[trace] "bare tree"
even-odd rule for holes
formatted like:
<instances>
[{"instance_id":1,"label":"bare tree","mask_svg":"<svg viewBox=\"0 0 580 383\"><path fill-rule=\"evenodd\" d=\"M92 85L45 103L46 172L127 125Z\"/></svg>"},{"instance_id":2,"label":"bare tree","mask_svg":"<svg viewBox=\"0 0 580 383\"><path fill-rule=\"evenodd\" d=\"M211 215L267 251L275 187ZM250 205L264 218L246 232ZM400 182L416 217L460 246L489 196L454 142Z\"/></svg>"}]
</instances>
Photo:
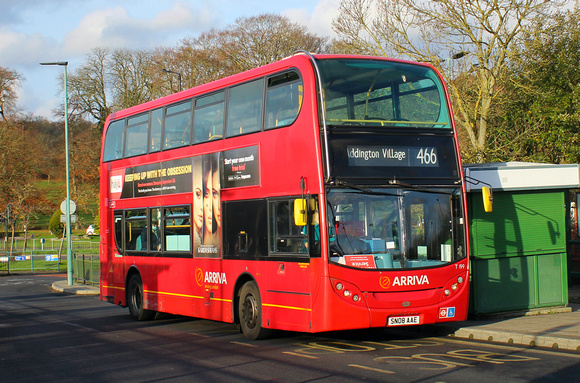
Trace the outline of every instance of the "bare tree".
<instances>
[{"instance_id":1,"label":"bare tree","mask_svg":"<svg viewBox=\"0 0 580 383\"><path fill-rule=\"evenodd\" d=\"M193 40L188 40L188 45L206 51L212 63L220 63L220 71L224 76L240 72L276 61L288 56L300 49L316 52L324 51L327 39L308 33L306 28L300 24L291 22L288 18L273 14L263 14L258 16L237 19L235 23L222 30L212 30Z\"/></svg>"},{"instance_id":2,"label":"bare tree","mask_svg":"<svg viewBox=\"0 0 580 383\"><path fill-rule=\"evenodd\" d=\"M156 85L156 90L162 89L162 94L169 94L177 91L176 72L181 75L183 89L199 85L282 59L301 49L316 52L324 51L327 43L327 39L308 33L306 28L297 23L292 23L288 18L272 14L263 14L258 16L237 19L235 23L220 30L213 29L198 36L183 39L177 47L158 49L156 53L150 76ZM162 73L163 68L175 73Z\"/></svg>"},{"instance_id":3,"label":"bare tree","mask_svg":"<svg viewBox=\"0 0 580 383\"><path fill-rule=\"evenodd\" d=\"M284 17L270 14L265 14L260 16L238 19L236 23L221 30L212 30L197 37L185 39L175 48L159 48L154 51L139 51L120 49L112 51L106 48L96 48L87 56L85 62L74 74L69 75L70 101L73 114L94 119L98 122L97 126L102 129L106 118L111 112L139 104L174 92L178 90L178 79L182 81L182 88L192 87L284 58L299 49L314 51L323 51L327 39L307 33L306 28Z\"/></svg>"},{"instance_id":4,"label":"bare tree","mask_svg":"<svg viewBox=\"0 0 580 383\"><path fill-rule=\"evenodd\" d=\"M9 118L8 117L16 111L17 97L18 99L17 92L21 85L22 77L18 72L6 68L0 67L0 118L5 121Z\"/></svg>"},{"instance_id":5,"label":"bare tree","mask_svg":"<svg viewBox=\"0 0 580 383\"><path fill-rule=\"evenodd\" d=\"M484 162L488 137L488 122L509 58L512 45L517 43L518 39L529 23L558 9L566 1L558 0L446 0L429 1L407 0L343 0L340 7L340 15L334 22L334 27L340 38L335 46L341 49L357 50L361 52L389 56L393 55L419 61L430 62L441 71L448 82L459 127L466 133L468 148L464 148L470 158L478 162ZM468 95L456 82L459 77L464 79L466 75L472 84Z\"/></svg>"},{"instance_id":6,"label":"bare tree","mask_svg":"<svg viewBox=\"0 0 580 383\"><path fill-rule=\"evenodd\" d=\"M174 48L160 48L156 50L153 62L150 68L150 78L152 79L157 97L170 94L178 91L179 87L178 81L181 80L182 89L186 89L218 79L225 76L224 65L210 54L204 43L206 35L204 33L199 37L194 39L190 38L182 40L180 44Z\"/></svg>"},{"instance_id":7,"label":"bare tree","mask_svg":"<svg viewBox=\"0 0 580 383\"><path fill-rule=\"evenodd\" d=\"M264 65L281 59L290 55L297 50L301 49L311 51L319 52L324 49L325 39L308 33L306 28L300 24L291 22L288 18L272 14L263 14L258 16L238 19L234 24L217 34L218 50L232 66L234 71L239 72L252 68Z\"/></svg>"},{"instance_id":8,"label":"bare tree","mask_svg":"<svg viewBox=\"0 0 580 383\"><path fill-rule=\"evenodd\" d=\"M114 97L114 105L117 110L126 108L140 104L149 101L153 99L153 85L149 75L149 68L152 63L153 54L149 51L136 51L125 49L118 49L113 52L108 63L109 67L109 73L111 86Z\"/></svg>"},{"instance_id":9,"label":"bare tree","mask_svg":"<svg viewBox=\"0 0 580 383\"><path fill-rule=\"evenodd\" d=\"M77 70L72 74L68 74L69 100L69 107L71 111L71 118L75 116L89 117L97 121L97 126L102 129L107 116L112 112L112 106L109 99L110 93L110 81L107 68L110 51L106 48L95 48L86 57L85 63Z\"/></svg>"}]
</instances>

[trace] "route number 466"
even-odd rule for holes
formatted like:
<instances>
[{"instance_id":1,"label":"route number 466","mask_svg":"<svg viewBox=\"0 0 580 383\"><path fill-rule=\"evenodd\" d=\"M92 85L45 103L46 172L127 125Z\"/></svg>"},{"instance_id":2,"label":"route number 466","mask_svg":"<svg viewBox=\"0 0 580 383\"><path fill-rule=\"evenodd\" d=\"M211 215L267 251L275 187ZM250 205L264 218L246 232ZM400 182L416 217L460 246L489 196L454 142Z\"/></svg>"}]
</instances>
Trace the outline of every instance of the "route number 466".
<instances>
[{"instance_id":1,"label":"route number 466","mask_svg":"<svg viewBox=\"0 0 580 383\"><path fill-rule=\"evenodd\" d=\"M419 161L421 165L436 165L438 160L437 155L436 148L432 147L430 148L420 148L420 149L417 154L416 159Z\"/></svg>"}]
</instances>

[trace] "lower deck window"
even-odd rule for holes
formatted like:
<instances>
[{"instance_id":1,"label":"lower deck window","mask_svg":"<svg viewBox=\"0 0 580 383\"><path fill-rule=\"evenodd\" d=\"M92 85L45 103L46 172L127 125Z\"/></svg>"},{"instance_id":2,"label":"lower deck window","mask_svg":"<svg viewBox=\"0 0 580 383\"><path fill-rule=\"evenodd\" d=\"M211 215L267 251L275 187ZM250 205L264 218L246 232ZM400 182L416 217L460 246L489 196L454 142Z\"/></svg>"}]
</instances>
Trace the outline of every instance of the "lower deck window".
<instances>
[{"instance_id":1,"label":"lower deck window","mask_svg":"<svg viewBox=\"0 0 580 383\"><path fill-rule=\"evenodd\" d=\"M188 206L181 206L179 207L165 208L164 223L165 251L184 251L191 252L191 235L190 212Z\"/></svg>"},{"instance_id":2,"label":"lower deck window","mask_svg":"<svg viewBox=\"0 0 580 383\"><path fill-rule=\"evenodd\" d=\"M308 254L308 234L305 227L296 226L294 222L293 207L293 200L285 200L283 201L271 201L269 214L270 224L270 253L275 254L291 253L294 254Z\"/></svg>"},{"instance_id":3,"label":"lower deck window","mask_svg":"<svg viewBox=\"0 0 580 383\"><path fill-rule=\"evenodd\" d=\"M119 252L154 254L184 252L191 254L192 245L191 234L191 205L180 206L131 209L120 211L115 211L114 216L115 239Z\"/></svg>"}]
</instances>

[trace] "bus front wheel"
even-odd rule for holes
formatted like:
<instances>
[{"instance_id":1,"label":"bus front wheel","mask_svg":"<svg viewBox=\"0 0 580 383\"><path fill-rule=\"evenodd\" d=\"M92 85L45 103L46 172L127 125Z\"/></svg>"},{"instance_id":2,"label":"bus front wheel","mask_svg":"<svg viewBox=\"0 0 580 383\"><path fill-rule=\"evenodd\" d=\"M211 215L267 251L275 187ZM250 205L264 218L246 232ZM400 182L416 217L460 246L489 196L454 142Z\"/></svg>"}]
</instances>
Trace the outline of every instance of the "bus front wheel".
<instances>
[{"instance_id":1,"label":"bus front wheel","mask_svg":"<svg viewBox=\"0 0 580 383\"><path fill-rule=\"evenodd\" d=\"M133 275L129 280L127 294L127 303L131 317L135 320L140 321L151 320L155 315L155 311L143 309L143 287L141 279L139 275Z\"/></svg>"},{"instance_id":2,"label":"bus front wheel","mask_svg":"<svg viewBox=\"0 0 580 383\"><path fill-rule=\"evenodd\" d=\"M245 337L251 340L263 339L267 337L271 334L271 330L262 327L262 304L261 299L257 285L252 281L245 283L242 287L239 299L238 311L241 330Z\"/></svg>"}]
</instances>

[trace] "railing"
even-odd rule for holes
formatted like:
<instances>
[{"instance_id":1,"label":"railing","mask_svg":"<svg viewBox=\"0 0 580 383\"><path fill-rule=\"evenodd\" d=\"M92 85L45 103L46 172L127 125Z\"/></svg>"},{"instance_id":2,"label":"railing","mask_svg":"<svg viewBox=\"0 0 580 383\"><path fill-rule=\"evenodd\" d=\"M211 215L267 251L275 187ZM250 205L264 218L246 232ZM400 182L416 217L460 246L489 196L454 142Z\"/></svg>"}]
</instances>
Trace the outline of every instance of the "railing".
<instances>
[{"instance_id":1,"label":"railing","mask_svg":"<svg viewBox=\"0 0 580 383\"><path fill-rule=\"evenodd\" d=\"M4 240L0 246L3 250L8 251L12 250L12 252L24 250L27 251L58 251L61 246L61 242L62 242L62 249L66 249L67 245L67 241L62 241L63 239L53 238L47 239L33 238L25 239L20 237L14 239L14 243L12 245L10 237L8 240ZM73 240L70 247L74 250L86 250L98 252L99 250L99 242L95 242L86 240Z\"/></svg>"},{"instance_id":2,"label":"railing","mask_svg":"<svg viewBox=\"0 0 580 383\"><path fill-rule=\"evenodd\" d=\"M98 254L73 254L73 277L75 282L85 284L95 285L99 285L100 277L100 258Z\"/></svg>"},{"instance_id":3,"label":"railing","mask_svg":"<svg viewBox=\"0 0 580 383\"><path fill-rule=\"evenodd\" d=\"M61 245L61 239L48 239L43 242L39 239L29 239L25 242L23 238L15 238L14 243L9 240L4 242L4 251L0 250L0 274L5 274L24 272L60 272L67 271L67 260L66 241ZM73 260L72 258L73 276L75 283L98 285L100 277L99 243L90 241L72 241Z\"/></svg>"},{"instance_id":4,"label":"railing","mask_svg":"<svg viewBox=\"0 0 580 383\"><path fill-rule=\"evenodd\" d=\"M52 252L45 252L19 251L18 253L0 252L0 272L12 273L19 272L28 271L32 272L37 271L62 271L67 270L66 254L61 255L59 260L58 253Z\"/></svg>"}]
</instances>

